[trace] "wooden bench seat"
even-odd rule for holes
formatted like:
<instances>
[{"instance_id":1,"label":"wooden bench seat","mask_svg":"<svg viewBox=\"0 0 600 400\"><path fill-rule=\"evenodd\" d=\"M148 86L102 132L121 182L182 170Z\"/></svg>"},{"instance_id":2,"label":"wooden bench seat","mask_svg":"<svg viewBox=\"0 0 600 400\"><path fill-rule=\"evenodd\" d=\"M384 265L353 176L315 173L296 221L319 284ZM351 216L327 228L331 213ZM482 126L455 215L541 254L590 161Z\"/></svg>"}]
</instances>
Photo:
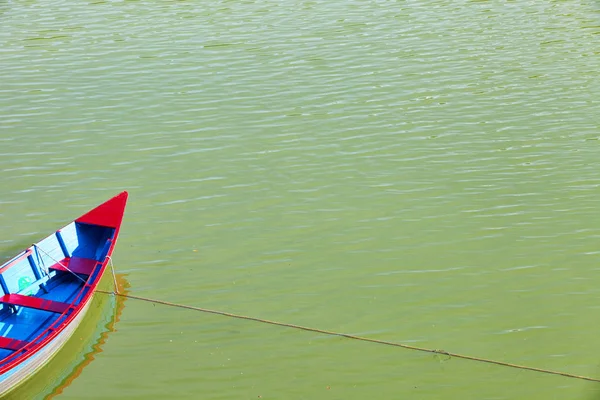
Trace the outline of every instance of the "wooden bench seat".
<instances>
[{"instance_id":1,"label":"wooden bench seat","mask_svg":"<svg viewBox=\"0 0 600 400\"><path fill-rule=\"evenodd\" d=\"M57 313L64 313L71 305L68 303L60 302L31 296L27 296L16 294L8 294L0 297L0 303L17 306L32 308Z\"/></svg>"},{"instance_id":2,"label":"wooden bench seat","mask_svg":"<svg viewBox=\"0 0 600 400\"><path fill-rule=\"evenodd\" d=\"M67 272L70 271L78 274L86 275L90 276L98 262L93 259L84 258L80 257L69 257L71 258L66 258L55 264L50 267L51 270L63 271Z\"/></svg>"},{"instance_id":3,"label":"wooden bench seat","mask_svg":"<svg viewBox=\"0 0 600 400\"><path fill-rule=\"evenodd\" d=\"M17 339L9 338L4 336L0 336L0 348L11 350L15 351L21 348L30 343L30 342Z\"/></svg>"}]
</instances>

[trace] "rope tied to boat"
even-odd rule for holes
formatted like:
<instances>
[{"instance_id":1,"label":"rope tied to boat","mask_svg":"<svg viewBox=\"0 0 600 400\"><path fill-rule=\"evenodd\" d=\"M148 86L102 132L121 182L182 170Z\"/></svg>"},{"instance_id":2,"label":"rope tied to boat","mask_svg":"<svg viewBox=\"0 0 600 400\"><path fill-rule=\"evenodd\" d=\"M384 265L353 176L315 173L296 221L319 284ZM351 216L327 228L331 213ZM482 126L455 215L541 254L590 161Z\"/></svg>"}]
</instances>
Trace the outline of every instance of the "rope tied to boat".
<instances>
[{"instance_id":1,"label":"rope tied to boat","mask_svg":"<svg viewBox=\"0 0 600 400\"><path fill-rule=\"evenodd\" d=\"M112 274L113 278L113 281L116 293L118 293L118 287L116 275L113 263L111 256L107 256L105 257L109 260Z\"/></svg>"},{"instance_id":2,"label":"rope tied to boat","mask_svg":"<svg viewBox=\"0 0 600 400\"><path fill-rule=\"evenodd\" d=\"M36 249L41 251L53 261L72 274L84 283L86 283L86 281L77 274L71 270L65 265L60 261L55 259L55 258L40 247L36 244L31 245ZM45 272L47 276L49 273L48 269L47 269L44 264L44 272Z\"/></svg>"},{"instance_id":3,"label":"rope tied to boat","mask_svg":"<svg viewBox=\"0 0 600 400\"><path fill-rule=\"evenodd\" d=\"M600 383L600 378L596 378L558 371L522 365L496 360L462 354L439 349L433 349L409 345L401 343L364 337L356 335L332 331L271 320L210 309L139 296L129 294L119 293L115 272L111 261L111 267L115 284L115 291L96 290L96 292L157 304L196 311L267 324L322 334L332 336L336 336L359 341L402 348L410 350L430 353L467 360L496 365L511 368L531 371L535 372Z\"/></svg>"}]
</instances>

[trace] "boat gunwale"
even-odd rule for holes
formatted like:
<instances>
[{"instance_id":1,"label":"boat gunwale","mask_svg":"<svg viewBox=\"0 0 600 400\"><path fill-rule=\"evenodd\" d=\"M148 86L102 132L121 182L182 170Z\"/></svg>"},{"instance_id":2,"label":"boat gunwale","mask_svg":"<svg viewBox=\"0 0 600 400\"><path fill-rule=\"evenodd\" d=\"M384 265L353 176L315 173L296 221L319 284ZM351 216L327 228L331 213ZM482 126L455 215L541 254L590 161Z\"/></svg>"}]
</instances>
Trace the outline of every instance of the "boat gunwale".
<instances>
[{"instance_id":1,"label":"boat gunwale","mask_svg":"<svg viewBox=\"0 0 600 400\"><path fill-rule=\"evenodd\" d=\"M28 248L24 251L18 254L11 259L9 260L1 266L0 267L0 274L11 268L12 266L23 259L28 257L33 254L33 250L31 246L30 248Z\"/></svg>"}]
</instances>

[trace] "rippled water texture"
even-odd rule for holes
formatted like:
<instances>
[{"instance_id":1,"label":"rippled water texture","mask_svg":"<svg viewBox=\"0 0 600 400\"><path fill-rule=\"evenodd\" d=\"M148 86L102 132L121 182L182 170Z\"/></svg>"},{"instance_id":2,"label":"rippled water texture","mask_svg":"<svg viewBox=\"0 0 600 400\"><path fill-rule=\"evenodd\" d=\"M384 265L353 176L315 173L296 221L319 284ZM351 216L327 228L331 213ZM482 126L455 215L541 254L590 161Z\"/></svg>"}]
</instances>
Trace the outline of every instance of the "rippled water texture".
<instances>
[{"instance_id":1,"label":"rippled water texture","mask_svg":"<svg viewBox=\"0 0 600 400\"><path fill-rule=\"evenodd\" d=\"M599 257L599 62L600 4L596 1L271 1L157 2L111 1L83 2L14 0L0 2L0 252L5 258L124 188L131 192L129 209L114 257L117 270L127 275L132 294L415 345L600 378ZM421 353L150 304L130 300L101 352L57 399L231 399L250 398L277 399L599 399L600 384Z\"/></svg>"}]
</instances>

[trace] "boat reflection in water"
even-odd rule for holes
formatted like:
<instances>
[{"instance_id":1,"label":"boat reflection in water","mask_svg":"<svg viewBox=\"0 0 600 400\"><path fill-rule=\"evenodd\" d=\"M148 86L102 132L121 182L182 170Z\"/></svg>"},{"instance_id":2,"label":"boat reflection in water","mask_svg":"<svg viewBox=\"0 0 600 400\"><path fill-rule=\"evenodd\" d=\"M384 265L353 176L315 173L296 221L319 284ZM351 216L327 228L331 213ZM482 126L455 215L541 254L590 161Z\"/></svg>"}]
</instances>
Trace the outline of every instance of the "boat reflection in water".
<instances>
[{"instance_id":1,"label":"boat reflection in water","mask_svg":"<svg viewBox=\"0 0 600 400\"><path fill-rule=\"evenodd\" d=\"M69 340L53 359L49 362L26 383L8 394L1 400L21 400L25 399L40 400L50 400L61 394L83 371L95 358L97 354L103 351L103 346L111 333L116 331L115 325L119 320L125 304L126 297L96 292L85 318ZM110 292L114 291L114 285L112 275L108 272L103 278L98 289ZM123 274L117 274L116 278L120 294L127 294L129 285Z\"/></svg>"}]
</instances>

